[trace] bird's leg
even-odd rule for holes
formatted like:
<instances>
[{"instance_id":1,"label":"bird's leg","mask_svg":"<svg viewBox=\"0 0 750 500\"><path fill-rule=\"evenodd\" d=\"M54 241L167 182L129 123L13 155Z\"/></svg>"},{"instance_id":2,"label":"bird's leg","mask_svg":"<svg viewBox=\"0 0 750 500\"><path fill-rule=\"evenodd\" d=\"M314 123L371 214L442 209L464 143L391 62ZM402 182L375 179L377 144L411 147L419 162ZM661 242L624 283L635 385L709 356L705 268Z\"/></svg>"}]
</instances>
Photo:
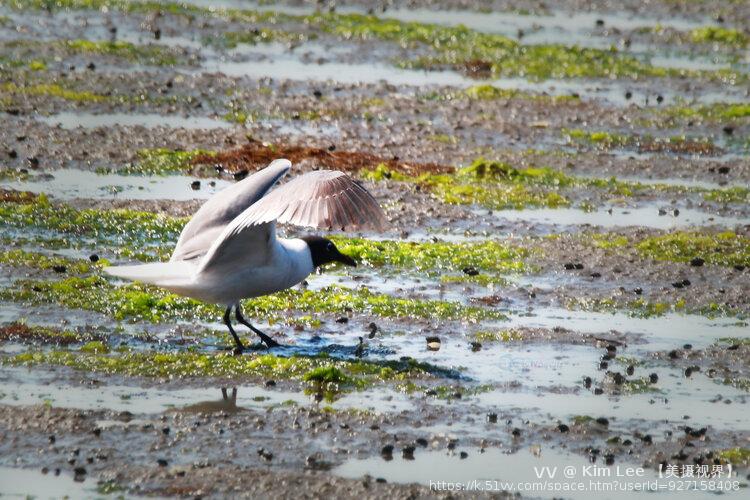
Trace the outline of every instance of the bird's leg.
<instances>
[{"instance_id":1,"label":"bird's leg","mask_svg":"<svg viewBox=\"0 0 750 500\"><path fill-rule=\"evenodd\" d=\"M224 316L224 321L235 341L236 345L234 352L236 354L240 354L244 351L244 347L235 331L232 326L230 318L231 316L231 311L233 306L229 306L226 310Z\"/></svg>"},{"instance_id":2,"label":"bird's leg","mask_svg":"<svg viewBox=\"0 0 750 500\"><path fill-rule=\"evenodd\" d=\"M238 303L235 307L235 312L237 320L242 324L249 328L258 335L263 343L269 348L278 347L280 344L275 341L270 337L266 334L256 328L251 324L243 317L241 312L241 308Z\"/></svg>"}]
</instances>

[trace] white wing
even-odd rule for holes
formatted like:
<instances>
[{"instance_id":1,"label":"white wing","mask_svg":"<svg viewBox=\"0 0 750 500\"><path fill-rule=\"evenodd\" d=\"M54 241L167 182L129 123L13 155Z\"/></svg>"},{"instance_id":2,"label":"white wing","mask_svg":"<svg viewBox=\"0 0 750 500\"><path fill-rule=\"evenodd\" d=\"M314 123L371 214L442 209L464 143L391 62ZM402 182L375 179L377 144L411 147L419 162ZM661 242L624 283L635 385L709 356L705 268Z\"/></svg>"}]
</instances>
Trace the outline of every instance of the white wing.
<instances>
[{"instance_id":1,"label":"white wing","mask_svg":"<svg viewBox=\"0 0 750 500\"><path fill-rule=\"evenodd\" d=\"M172 255L169 261L188 260L204 255L211 245L221 233L223 229L245 210L263 197L281 177L287 173L292 163L285 159L279 159L274 161L267 167L253 174L216 194L204 203L183 229Z\"/></svg>"},{"instance_id":2,"label":"white wing","mask_svg":"<svg viewBox=\"0 0 750 500\"><path fill-rule=\"evenodd\" d=\"M247 254L249 246L257 250L259 233L263 227L270 226L271 233L275 235L275 223L277 222L309 227L329 229L383 229L388 225L385 216L377 202L367 190L343 172L320 170L302 175L281 186L262 198L244 211L229 224L215 240L201 262L197 272L201 272L213 264L222 262L228 254L242 253Z\"/></svg>"}]
</instances>

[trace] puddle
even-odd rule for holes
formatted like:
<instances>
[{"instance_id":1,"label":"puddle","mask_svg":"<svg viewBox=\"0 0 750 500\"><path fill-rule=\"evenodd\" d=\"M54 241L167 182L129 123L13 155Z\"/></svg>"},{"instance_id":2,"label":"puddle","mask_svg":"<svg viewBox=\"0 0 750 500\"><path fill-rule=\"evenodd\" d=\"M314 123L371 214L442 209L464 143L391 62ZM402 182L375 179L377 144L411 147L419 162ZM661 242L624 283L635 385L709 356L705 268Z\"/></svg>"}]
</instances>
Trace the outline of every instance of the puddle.
<instances>
[{"instance_id":1,"label":"puddle","mask_svg":"<svg viewBox=\"0 0 750 500\"><path fill-rule=\"evenodd\" d=\"M526 449L513 453L495 448L478 449L457 447L455 452L417 449L412 460L402 458L396 449L392 460L375 457L364 459L350 459L332 470L333 474L347 478L358 479L366 475L396 483L419 483L437 491L486 491L505 490L518 492L522 495L538 498L563 498L571 496L577 498L602 498L602 491L608 491L607 498L644 498L657 492L660 497L685 498L687 494L682 491L671 491L667 489L670 478L658 479L658 472L651 469L642 469L636 464L605 466L600 460L595 467L586 457L567 452L561 449L541 445L536 454ZM717 494L710 492L690 491L689 498L714 498ZM624 467L639 468L637 477L625 477ZM641 484L646 491L632 491L635 484ZM726 493L733 497L740 497L743 493L735 491ZM596 491L594 483L610 489Z\"/></svg>"},{"instance_id":2,"label":"puddle","mask_svg":"<svg viewBox=\"0 0 750 500\"><path fill-rule=\"evenodd\" d=\"M401 69L388 65L376 63L357 63L353 64L333 62L327 62L318 64L305 62L291 57L280 57L274 60L252 61L229 61L215 60L207 63L202 71L209 72L219 72L232 77L248 77L256 79L268 77L276 79L323 82L330 81L351 84L371 84L385 81L394 85L427 86L453 86L466 87L478 83L453 71L424 71Z\"/></svg>"},{"instance_id":3,"label":"puddle","mask_svg":"<svg viewBox=\"0 0 750 500\"><path fill-rule=\"evenodd\" d=\"M45 474L38 470L9 467L0 467L0 496L7 498L20 498L27 499L36 498L41 499L80 498L88 498L97 497L96 483L93 479L81 483L66 474L55 475L53 471Z\"/></svg>"},{"instance_id":4,"label":"puddle","mask_svg":"<svg viewBox=\"0 0 750 500\"><path fill-rule=\"evenodd\" d=\"M590 226L608 228L638 226L664 230L691 227L713 226L732 227L747 224L747 220L737 217L728 217L710 214L696 209L680 208L677 217L671 214L671 208L667 208L667 215L659 215L658 208L653 206L648 207L628 208L613 207L592 211L587 211L575 208L506 210L492 212L494 217L503 221L545 225L549 226L556 231L565 226ZM480 214L487 212L476 212Z\"/></svg>"},{"instance_id":5,"label":"puddle","mask_svg":"<svg viewBox=\"0 0 750 500\"><path fill-rule=\"evenodd\" d=\"M224 389L211 388L161 389L154 387L145 388L107 383L105 391L100 385L72 385L59 381L53 372L7 367L0 370L0 378L3 388L0 404L18 406L48 404L54 407L94 410L105 409L118 412L128 411L134 414L154 414L170 411L192 413L225 411L231 413L252 409L257 410L275 406L293 404L301 406L310 406L315 404L310 396L300 392L272 390L252 385ZM322 403L339 409L354 408L374 411L379 413L407 411L413 407L407 395L385 390L367 391L346 394L331 403Z\"/></svg>"},{"instance_id":6,"label":"puddle","mask_svg":"<svg viewBox=\"0 0 750 500\"><path fill-rule=\"evenodd\" d=\"M8 181L3 184L6 188L37 193L45 193L59 199L65 200L77 198L152 200L179 200L206 199L231 184L229 181L217 179L200 179L200 189L192 189L191 184L198 179L187 176L178 175L158 176L146 176L107 174L99 174L94 172L76 169L53 170L48 173L25 181Z\"/></svg>"},{"instance_id":7,"label":"puddle","mask_svg":"<svg viewBox=\"0 0 750 500\"><path fill-rule=\"evenodd\" d=\"M633 317L621 312L613 313L603 312L571 311L560 308L545 308L536 310L526 315L512 314L509 321L498 325L502 328L522 327L536 327L547 328L562 327L579 333L602 334L615 330L622 333L639 334L647 338L649 348L653 350L671 349L688 342L699 348L707 345L722 337L736 337L745 338L750 337L750 328L747 324L731 318L720 318L710 319L703 316L671 313L661 316L645 318Z\"/></svg>"},{"instance_id":8,"label":"puddle","mask_svg":"<svg viewBox=\"0 0 750 500\"><path fill-rule=\"evenodd\" d=\"M119 126L139 126L147 128L165 127L170 128L203 129L231 128L232 124L224 121L206 117L187 117L175 115L124 113L108 113L100 114L73 112L63 112L54 115L37 117L39 120L51 126L59 126L64 129L108 127Z\"/></svg>"}]
</instances>

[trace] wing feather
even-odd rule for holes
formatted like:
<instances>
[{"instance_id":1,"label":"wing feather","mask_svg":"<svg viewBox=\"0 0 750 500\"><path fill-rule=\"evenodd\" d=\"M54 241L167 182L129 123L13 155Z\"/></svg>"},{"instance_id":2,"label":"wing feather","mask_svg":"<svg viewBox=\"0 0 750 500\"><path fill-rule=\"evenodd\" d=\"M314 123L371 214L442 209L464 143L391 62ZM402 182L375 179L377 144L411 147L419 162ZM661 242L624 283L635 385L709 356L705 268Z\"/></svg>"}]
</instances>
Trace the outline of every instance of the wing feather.
<instances>
[{"instance_id":1,"label":"wing feather","mask_svg":"<svg viewBox=\"0 0 750 500\"><path fill-rule=\"evenodd\" d=\"M277 222L322 229L361 230L369 229L382 230L387 226L387 220L378 203L364 187L343 172L324 170L320 170L304 174L275 189L246 209L227 225L208 250L201 263L197 272L203 271L227 252L257 243L249 240L258 238L257 226L269 224L273 228Z\"/></svg>"}]
</instances>

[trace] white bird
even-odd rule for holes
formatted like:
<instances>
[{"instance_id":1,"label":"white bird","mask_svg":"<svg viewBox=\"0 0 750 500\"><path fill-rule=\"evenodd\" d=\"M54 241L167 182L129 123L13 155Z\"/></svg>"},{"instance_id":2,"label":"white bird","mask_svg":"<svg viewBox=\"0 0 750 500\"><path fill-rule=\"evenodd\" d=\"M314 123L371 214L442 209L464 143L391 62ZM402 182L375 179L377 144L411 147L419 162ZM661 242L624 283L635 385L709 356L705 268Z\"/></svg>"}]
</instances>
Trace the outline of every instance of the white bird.
<instances>
[{"instance_id":1,"label":"white bird","mask_svg":"<svg viewBox=\"0 0 750 500\"><path fill-rule=\"evenodd\" d=\"M269 193L274 184L290 170L291 162L279 158L267 167L214 195L195 214L183 229L169 262L104 268L110 275L156 285L181 295L207 302L225 305L224 321L237 344L234 352L241 353L244 348L231 323L231 313L234 308L237 320L255 332L268 347L279 346L276 342L243 318L239 300L275 293L291 287L301 282L319 266L334 262L356 267L354 259L340 253L331 240L316 236L288 239L276 237L276 223L328 229L384 229L387 221L377 202L367 190L343 172L324 170L313 171L297 177Z\"/></svg>"}]
</instances>

